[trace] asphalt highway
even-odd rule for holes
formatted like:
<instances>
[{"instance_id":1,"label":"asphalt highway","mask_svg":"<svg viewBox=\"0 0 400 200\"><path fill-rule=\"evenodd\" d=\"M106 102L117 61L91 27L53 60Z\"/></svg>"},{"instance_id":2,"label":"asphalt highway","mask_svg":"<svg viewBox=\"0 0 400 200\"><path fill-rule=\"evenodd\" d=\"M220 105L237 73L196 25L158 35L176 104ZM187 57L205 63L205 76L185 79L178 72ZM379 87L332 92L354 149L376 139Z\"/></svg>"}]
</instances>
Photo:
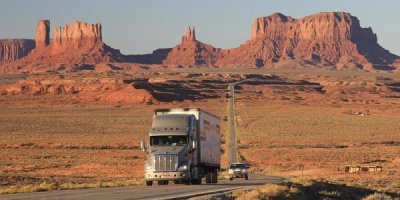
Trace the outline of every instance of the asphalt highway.
<instances>
[{"instance_id":1,"label":"asphalt highway","mask_svg":"<svg viewBox=\"0 0 400 200\"><path fill-rule=\"evenodd\" d=\"M228 119L229 129L229 136L228 155L228 161L229 163L233 163L237 162L237 151L235 127L236 120L235 117L235 99L234 84L229 84L228 89L228 107L229 115Z\"/></svg>"},{"instance_id":2,"label":"asphalt highway","mask_svg":"<svg viewBox=\"0 0 400 200\"><path fill-rule=\"evenodd\" d=\"M216 184L191 185L177 184L170 183L169 185L159 185L155 184L152 186L133 186L127 187L105 188L71 190L60 190L47 192L25 193L6 195L1 195L0 199L5 200L29 200L33 199L60 200L66 199L71 200L76 200L80 199L91 200L107 199L120 200L149 199L184 199L197 196L210 194L237 189L262 185L269 183L273 183L275 184L280 183L284 180L280 177L251 174L248 181L242 178L231 181L227 180L221 180Z\"/></svg>"}]
</instances>

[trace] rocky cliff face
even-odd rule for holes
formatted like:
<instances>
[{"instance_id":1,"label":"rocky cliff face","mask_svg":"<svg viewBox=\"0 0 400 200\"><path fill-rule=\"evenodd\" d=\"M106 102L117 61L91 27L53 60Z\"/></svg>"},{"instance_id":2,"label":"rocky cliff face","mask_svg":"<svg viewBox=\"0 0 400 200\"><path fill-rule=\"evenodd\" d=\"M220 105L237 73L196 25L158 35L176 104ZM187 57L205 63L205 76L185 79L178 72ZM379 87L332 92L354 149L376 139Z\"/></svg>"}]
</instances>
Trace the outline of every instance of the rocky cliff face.
<instances>
[{"instance_id":1,"label":"rocky cliff face","mask_svg":"<svg viewBox=\"0 0 400 200\"><path fill-rule=\"evenodd\" d=\"M54 27L54 36L52 44L53 45L53 49L58 50L72 49L79 48L91 48L95 46L99 43L102 44L102 27L100 23L93 24L89 24L85 22L80 22L78 21L63 27Z\"/></svg>"},{"instance_id":2,"label":"rocky cliff face","mask_svg":"<svg viewBox=\"0 0 400 200\"><path fill-rule=\"evenodd\" d=\"M10 63L27 55L31 50L35 48L35 42L34 40L20 39L13 39L9 40L0 40L0 64Z\"/></svg>"},{"instance_id":3,"label":"rocky cliff face","mask_svg":"<svg viewBox=\"0 0 400 200\"><path fill-rule=\"evenodd\" d=\"M37 48L42 48L47 47L50 43L50 21L48 20L39 20L37 24L37 30L35 36L36 49Z\"/></svg>"},{"instance_id":4,"label":"rocky cliff face","mask_svg":"<svg viewBox=\"0 0 400 200\"><path fill-rule=\"evenodd\" d=\"M217 61L217 65L233 65L268 66L275 63L306 61L317 66L323 66L332 65L338 68L357 68L371 70L376 65L389 65L399 58L381 47L377 42L377 36L373 33L371 28L362 28L358 19L348 13L338 12L336 13L321 13L300 19L293 19L282 14L276 13L270 16L256 19L252 26L251 39L244 44L237 48L225 51L225 56Z\"/></svg>"},{"instance_id":5,"label":"rocky cliff face","mask_svg":"<svg viewBox=\"0 0 400 200\"><path fill-rule=\"evenodd\" d=\"M209 66L214 65L219 54L220 49L215 48L210 45L202 43L196 40L195 32L195 28L188 27L186 32L182 39L182 43L173 48L168 54L166 59L161 62L165 65L170 65L174 66L181 65L202 65Z\"/></svg>"},{"instance_id":6,"label":"rocky cliff face","mask_svg":"<svg viewBox=\"0 0 400 200\"><path fill-rule=\"evenodd\" d=\"M121 61L125 60L125 56L120 53L120 51L112 48L103 43L102 38L102 28L101 24L90 24L83 22L75 22L63 27L55 27L53 40L50 43L50 37L49 32L50 22L47 20L40 20L37 25L37 31L35 36L36 48L27 56L2 68L3 71L24 71L28 72L33 71L53 70L62 69L64 64L71 65L94 64L102 62L108 62Z\"/></svg>"}]
</instances>

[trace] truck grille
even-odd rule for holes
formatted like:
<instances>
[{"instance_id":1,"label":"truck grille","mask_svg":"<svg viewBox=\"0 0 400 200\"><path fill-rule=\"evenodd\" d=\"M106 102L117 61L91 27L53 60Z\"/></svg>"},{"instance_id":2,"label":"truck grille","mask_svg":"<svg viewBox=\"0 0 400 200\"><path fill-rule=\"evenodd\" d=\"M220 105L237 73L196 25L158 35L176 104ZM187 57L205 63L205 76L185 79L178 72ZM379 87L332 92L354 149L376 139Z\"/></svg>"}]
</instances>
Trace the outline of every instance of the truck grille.
<instances>
[{"instance_id":1,"label":"truck grille","mask_svg":"<svg viewBox=\"0 0 400 200\"><path fill-rule=\"evenodd\" d=\"M178 165L178 156L174 155L155 155L155 171L177 171Z\"/></svg>"}]
</instances>

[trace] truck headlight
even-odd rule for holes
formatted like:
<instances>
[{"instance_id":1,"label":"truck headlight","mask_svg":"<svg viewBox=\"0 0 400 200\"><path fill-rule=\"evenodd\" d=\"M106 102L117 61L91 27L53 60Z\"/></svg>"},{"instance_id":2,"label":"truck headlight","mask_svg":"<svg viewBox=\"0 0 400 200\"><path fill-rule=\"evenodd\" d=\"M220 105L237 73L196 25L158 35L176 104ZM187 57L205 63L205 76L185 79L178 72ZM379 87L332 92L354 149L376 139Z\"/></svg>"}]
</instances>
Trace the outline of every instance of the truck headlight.
<instances>
[{"instance_id":1,"label":"truck headlight","mask_svg":"<svg viewBox=\"0 0 400 200\"><path fill-rule=\"evenodd\" d=\"M242 169L242 172L245 173L248 171L246 169Z\"/></svg>"},{"instance_id":2,"label":"truck headlight","mask_svg":"<svg viewBox=\"0 0 400 200\"><path fill-rule=\"evenodd\" d=\"M233 174L234 173L233 169L229 169L228 173L231 174Z\"/></svg>"},{"instance_id":3,"label":"truck headlight","mask_svg":"<svg viewBox=\"0 0 400 200\"><path fill-rule=\"evenodd\" d=\"M146 172L150 172L154 170L153 169L152 165L146 163L145 166L145 170Z\"/></svg>"},{"instance_id":4,"label":"truck headlight","mask_svg":"<svg viewBox=\"0 0 400 200\"><path fill-rule=\"evenodd\" d=\"M188 170L188 166L187 165L183 165L179 167L178 170L179 171L187 171Z\"/></svg>"}]
</instances>

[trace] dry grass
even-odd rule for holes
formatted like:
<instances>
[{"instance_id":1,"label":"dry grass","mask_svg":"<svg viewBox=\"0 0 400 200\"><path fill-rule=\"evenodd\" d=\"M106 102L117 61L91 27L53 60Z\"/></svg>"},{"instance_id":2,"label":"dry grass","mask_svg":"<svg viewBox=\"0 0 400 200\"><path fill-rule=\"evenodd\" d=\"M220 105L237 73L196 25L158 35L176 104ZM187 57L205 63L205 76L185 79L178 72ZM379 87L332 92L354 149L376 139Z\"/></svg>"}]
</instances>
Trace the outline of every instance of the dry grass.
<instances>
[{"instance_id":1,"label":"dry grass","mask_svg":"<svg viewBox=\"0 0 400 200\"><path fill-rule=\"evenodd\" d=\"M254 200L259 199L296 199L300 200L317 199L365 199L372 200L377 199L390 200L394 198L391 196L398 196L398 194L393 193L389 194L381 193L377 193L371 190L344 185L325 182L321 182L308 177L293 179L287 182L283 183L279 185L273 184L269 184L259 187L252 189L244 189L233 191L230 196L232 198L241 200L254 199Z\"/></svg>"},{"instance_id":2,"label":"dry grass","mask_svg":"<svg viewBox=\"0 0 400 200\"><path fill-rule=\"evenodd\" d=\"M343 112L351 108L346 107L338 108L326 106L320 107L288 104L282 105L270 105L254 103L240 102L238 108L238 126L239 152L250 164L253 171L278 174L289 176L298 176L305 175L320 178L330 177L330 180L340 180L340 182L347 182L362 187L394 192L400 191L393 183L400 179L400 170L398 157L400 136L399 132L400 128L400 115L392 115L377 112L367 116L359 116L349 115ZM350 164L361 164L382 165L384 170L382 173L344 174L344 166ZM369 183L360 184L367 178ZM302 164L304 168L302 172L301 168Z\"/></svg>"},{"instance_id":3,"label":"dry grass","mask_svg":"<svg viewBox=\"0 0 400 200\"><path fill-rule=\"evenodd\" d=\"M375 193L373 194L368 196L362 199L365 200L393 200L393 198L387 195L380 193Z\"/></svg>"},{"instance_id":4,"label":"dry grass","mask_svg":"<svg viewBox=\"0 0 400 200\"><path fill-rule=\"evenodd\" d=\"M131 107L87 107L5 108L0 108L0 151L0 187L1 193L27 192L60 189L70 189L132 185L129 181L142 178L144 161L147 155L139 150L139 140L147 140L147 132L151 124L153 110L162 107L179 107L179 105L155 105L157 106ZM208 110L221 116L225 116L226 108L217 102L213 107L207 106ZM204 107L204 103L197 103L193 107ZM222 130L227 126L223 125Z\"/></svg>"},{"instance_id":5,"label":"dry grass","mask_svg":"<svg viewBox=\"0 0 400 200\"><path fill-rule=\"evenodd\" d=\"M252 190L244 190L246 189L238 190L234 191L232 194L233 197L238 200L242 200L255 199L253 200L260 199L271 199L286 198L290 197L290 193L296 193L297 191L290 188L286 186L282 185L269 184L264 186L256 188Z\"/></svg>"},{"instance_id":6,"label":"dry grass","mask_svg":"<svg viewBox=\"0 0 400 200\"><path fill-rule=\"evenodd\" d=\"M101 181L93 183L61 183L61 184L56 182L52 183L48 183L44 182L39 184L31 184L19 186L13 186L2 188L0 188L0 195L3 194L24 193L35 192L39 192L55 190L72 190L76 189L95 188L117 187L141 185L144 181L141 179L135 179L137 180L131 179L132 180L127 179L129 180L117 181L119 180L113 181L103 182Z\"/></svg>"},{"instance_id":7,"label":"dry grass","mask_svg":"<svg viewBox=\"0 0 400 200\"><path fill-rule=\"evenodd\" d=\"M236 98L239 156L250 164L253 172L280 174L287 176L298 176L302 174L318 178L330 177L332 181L351 184L357 187L368 188L377 188L383 191L400 191L400 187L395 180L400 180L400 161L398 156L400 149L399 98L386 98L399 95L385 87L384 80L400 82L400 74L381 74L350 71L255 69L190 68L192 69L175 69L97 73L81 72L59 75L79 79L86 77L115 78L119 80L131 80L135 78L167 77L171 79L183 79L182 73L197 73L196 78L200 80L204 74L210 73L223 74L249 74L254 73L273 74L292 81L303 80L321 83L324 91L294 86L243 85L242 90L238 91ZM80 185L112 182L116 180L124 181L142 177L145 154L138 149L139 141L147 138L147 132L151 122L152 111L157 108L186 107L199 107L221 116L223 137L222 150L226 149L225 139L227 131L227 123L223 120L227 113L226 99L203 100L196 102L189 101L164 103L153 105L88 105L80 102L70 101L69 95L16 95L0 96L0 189L14 187L40 188L36 183L56 184L57 189L64 184ZM343 174L343 167L347 164L357 164L374 161L383 166L384 172L369 174ZM19 75L1 75L0 84L11 83L27 77ZM222 167L227 165L226 155L222 156ZM289 187L289 193L295 193L301 189ZM356 112L369 113L363 116L350 114ZM308 180L299 180L305 186ZM300 165L304 165L304 171L300 170ZM259 195L259 191L248 195Z\"/></svg>"}]
</instances>

